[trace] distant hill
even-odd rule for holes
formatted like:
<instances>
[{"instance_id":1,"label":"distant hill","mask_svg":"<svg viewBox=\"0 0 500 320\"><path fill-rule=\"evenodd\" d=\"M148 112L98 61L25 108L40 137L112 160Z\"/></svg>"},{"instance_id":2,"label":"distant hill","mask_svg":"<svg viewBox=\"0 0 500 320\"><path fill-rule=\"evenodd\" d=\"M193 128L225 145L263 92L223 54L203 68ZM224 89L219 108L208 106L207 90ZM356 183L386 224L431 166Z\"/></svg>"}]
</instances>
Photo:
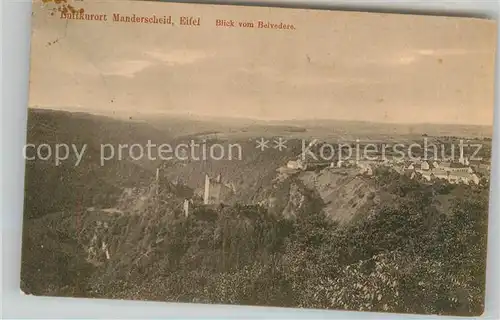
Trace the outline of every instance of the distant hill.
<instances>
[{"instance_id":1,"label":"distant hill","mask_svg":"<svg viewBox=\"0 0 500 320\"><path fill-rule=\"evenodd\" d=\"M418 123L408 124L368 122L364 121L324 120L296 120L284 121L285 124L300 126L308 128L332 128L344 133L375 134L417 135L426 134L430 136L448 136L471 137L491 137L493 133L493 126L488 126L457 124L440 124Z\"/></svg>"},{"instance_id":2,"label":"distant hill","mask_svg":"<svg viewBox=\"0 0 500 320\"><path fill-rule=\"evenodd\" d=\"M72 157L56 166L53 160L43 161L39 159L26 161L25 190L25 217L36 217L55 212L77 207L94 205L107 206L113 204L123 187L139 184L149 180L154 174L157 163L145 161L133 161L126 159L121 161L114 159L107 161L104 166L100 166L101 144L108 144L116 145L120 144L145 143L153 137L160 139L165 139L166 133L152 128L148 124L124 121L81 113L73 113L61 111L30 109L28 113L28 126L27 143L36 145L47 144L53 147L57 144L74 144L80 149L87 143L87 148L80 164L75 166L76 158Z\"/></svg>"},{"instance_id":3,"label":"distant hill","mask_svg":"<svg viewBox=\"0 0 500 320\"><path fill-rule=\"evenodd\" d=\"M205 132L217 133L219 137L234 137L238 138L256 136L287 136L297 138L311 137L320 139L335 138L356 139L384 137L401 137L426 135L433 136L454 136L467 138L486 137L491 137L493 133L493 126L450 124L397 124L360 121L332 120L328 119L268 121L251 119L206 117L171 115L158 115L154 117L144 115L137 117L162 130L168 130L171 135L178 136L199 135Z\"/></svg>"}]
</instances>

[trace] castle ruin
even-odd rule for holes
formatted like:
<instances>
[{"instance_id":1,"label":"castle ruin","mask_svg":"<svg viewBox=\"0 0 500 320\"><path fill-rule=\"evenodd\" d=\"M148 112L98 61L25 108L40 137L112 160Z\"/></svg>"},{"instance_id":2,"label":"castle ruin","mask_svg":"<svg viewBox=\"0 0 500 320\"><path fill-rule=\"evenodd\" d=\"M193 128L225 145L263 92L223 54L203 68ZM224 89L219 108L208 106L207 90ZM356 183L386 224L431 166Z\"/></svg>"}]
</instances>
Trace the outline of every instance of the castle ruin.
<instances>
[{"instance_id":1,"label":"castle ruin","mask_svg":"<svg viewBox=\"0 0 500 320\"><path fill-rule=\"evenodd\" d=\"M216 178L210 178L206 173L205 178L204 194L203 201L205 205L214 204L221 204L230 194L234 192L232 187L223 183L220 173Z\"/></svg>"}]
</instances>

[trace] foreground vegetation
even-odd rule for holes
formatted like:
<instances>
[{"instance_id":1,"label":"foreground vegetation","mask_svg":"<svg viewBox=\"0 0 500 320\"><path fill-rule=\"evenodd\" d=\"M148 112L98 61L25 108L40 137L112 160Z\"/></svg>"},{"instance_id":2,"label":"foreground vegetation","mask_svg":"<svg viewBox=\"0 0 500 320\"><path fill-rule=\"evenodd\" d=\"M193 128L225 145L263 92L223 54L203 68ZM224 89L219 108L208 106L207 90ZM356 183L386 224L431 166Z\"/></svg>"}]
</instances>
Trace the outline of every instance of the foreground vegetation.
<instances>
[{"instance_id":1,"label":"foreground vegetation","mask_svg":"<svg viewBox=\"0 0 500 320\"><path fill-rule=\"evenodd\" d=\"M128 233L122 241L121 252L103 270L94 274L89 280L86 294L93 296L134 299L149 299L169 301L321 308L417 313L477 315L482 313L484 292L488 191L486 187L435 185L424 185L388 172L377 173L377 182L394 196L394 201L375 208L371 215L348 226L340 226L327 220L312 199L295 220L286 220L270 215L260 206L236 206L216 212L208 209L197 212L187 219L183 218L164 220L164 212L145 220L125 223L138 225L142 232ZM445 197L452 201L449 213L441 213L435 204L437 197Z\"/></svg>"},{"instance_id":2,"label":"foreground vegetation","mask_svg":"<svg viewBox=\"0 0 500 320\"><path fill-rule=\"evenodd\" d=\"M387 172L378 172L374 181L394 199L374 207L370 215L342 227L326 219L322 212L320 201L310 194L295 219L286 219L269 213L263 207L238 205L214 209L198 208L188 219L169 205L147 207L142 215L107 215L108 229L96 229L95 224L103 216L85 216L81 232L75 231L74 217L57 218L28 226L24 235L22 289L27 292L37 294L190 302L358 310L465 315L479 315L483 312L484 298L488 200L488 187L439 184L427 185ZM88 264L87 246L94 234L98 234L112 249L111 260L101 257L102 265ZM449 203L444 211L442 202Z\"/></svg>"}]
</instances>

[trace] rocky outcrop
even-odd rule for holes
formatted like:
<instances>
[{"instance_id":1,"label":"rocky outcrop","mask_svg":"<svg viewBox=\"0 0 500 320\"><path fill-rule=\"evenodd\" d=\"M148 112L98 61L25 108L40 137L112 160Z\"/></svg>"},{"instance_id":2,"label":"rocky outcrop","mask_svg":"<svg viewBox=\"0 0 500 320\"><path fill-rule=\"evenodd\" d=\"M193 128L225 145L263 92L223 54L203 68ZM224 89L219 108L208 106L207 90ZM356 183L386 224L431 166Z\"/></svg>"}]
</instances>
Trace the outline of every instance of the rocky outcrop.
<instances>
[{"instance_id":1,"label":"rocky outcrop","mask_svg":"<svg viewBox=\"0 0 500 320\"><path fill-rule=\"evenodd\" d=\"M343 170L335 168L327 168L320 171L303 171L296 174L284 176L281 172L277 177L261 204L267 207L270 212L276 215L281 215L289 219L295 218L300 214L306 214L322 210L326 216L341 223L346 223L367 213L380 200L375 187L369 177L361 176L354 170Z\"/></svg>"},{"instance_id":2,"label":"rocky outcrop","mask_svg":"<svg viewBox=\"0 0 500 320\"><path fill-rule=\"evenodd\" d=\"M304 172L298 177L308 189L315 190L323 202L325 214L332 219L342 223L346 223L359 216L368 212L370 208L380 201L379 194L371 179L368 177L360 175L354 170L331 169L330 168L315 172Z\"/></svg>"}]
</instances>

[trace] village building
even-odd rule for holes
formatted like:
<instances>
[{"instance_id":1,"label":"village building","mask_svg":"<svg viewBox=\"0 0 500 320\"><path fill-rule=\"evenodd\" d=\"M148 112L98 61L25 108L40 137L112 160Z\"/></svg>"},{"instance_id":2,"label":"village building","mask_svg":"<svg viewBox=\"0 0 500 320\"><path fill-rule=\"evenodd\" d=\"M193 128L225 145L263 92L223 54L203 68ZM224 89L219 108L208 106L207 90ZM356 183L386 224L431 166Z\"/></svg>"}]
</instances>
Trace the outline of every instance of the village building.
<instances>
[{"instance_id":1,"label":"village building","mask_svg":"<svg viewBox=\"0 0 500 320\"><path fill-rule=\"evenodd\" d=\"M420 172L423 179L428 180L426 181L431 181L435 179L441 179L453 184L461 183L468 184L474 183L475 184L479 184L479 178L476 174L465 171L457 171L455 172L438 168L430 170Z\"/></svg>"},{"instance_id":2,"label":"village building","mask_svg":"<svg viewBox=\"0 0 500 320\"><path fill-rule=\"evenodd\" d=\"M468 158L461 157L459 160L459 163L463 165L468 166L470 165L470 162Z\"/></svg>"},{"instance_id":3,"label":"village building","mask_svg":"<svg viewBox=\"0 0 500 320\"><path fill-rule=\"evenodd\" d=\"M439 168L441 168L445 170L449 169L451 165L451 162L446 162L444 161L439 163Z\"/></svg>"},{"instance_id":4,"label":"village building","mask_svg":"<svg viewBox=\"0 0 500 320\"><path fill-rule=\"evenodd\" d=\"M488 171L491 170L491 165L488 163L480 163L479 165L479 169L488 170Z\"/></svg>"},{"instance_id":5,"label":"village building","mask_svg":"<svg viewBox=\"0 0 500 320\"><path fill-rule=\"evenodd\" d=\"M471 170L469 170L470 168L469 167L457 162L455 163L451 163L448 169L447 170L451 172L468 172Z\"/></svg>"},{"instance_id":6,"label":"village building","mask_svg":"<svg viewBox=\"0 0 500 320\"><path fill-rule=\"evenodd\" d=\"M319 160L308 160L307 162L303 163L303 168L305 168L301 170L313 170L326 168L331 166L331 165L329 161Z\"/></svg>"},{"instance_id":7,"label":"village building","mask_svg":"<svg viewBox=\"0 0 500 320\"><path fill-rule=\"evenodd\" d=\"M456 172L450 173L448 180L451 183L462 183L469 184L473 183L475 184L479 184L479 177L475 174L471 174L467 172L458 171L460 172Z\"/></svg>"},{"instance_id":8,"label":"village building","mask_svg":"<svg viewBox=\"0 0 500 320\"><path fill-rule=\"evenodd\" d=\"M185 199L183 205L183 211L186 218L189 216L191 208L193 204L193 200L191 199Z\"/></svg>"},{"instance_id":9,"label":"village building","mask_svg":"<svg viewBox=\"0 0 500 320\"><path fill-rule=\"evenodd\" d=\"M430 167L427 161L423 161L421 164L421 170L422 170L426 171L430 169Z\"/></svg>"},{"instance_id":10,"label":"village building","mask_svg":"<svg viewBox=\"0 0 500 320\"><path fill-rule=\"evenodd\" d=\"M443 179L448 181L449 173L448 171L438 168L436 169L435 169L427 171L421 173L422 177L423 178L428 181L430 181L434 179Z\"/></svg>"},{"instance_id":11,"label":"village building","mask_svg":"<svg viewBox=\"0 0 500 320\"><path fill-rule=\"evenodd\" d=\"M304 162L300 159L296 159L298 160L292 160L288 161L287 166L288 169L299 170L305 170L307 169L307 165L303 163Z\"/></svg>"},{"instance_id":12,"label":"village building","mask_svg":"<svg viewBox=\"0 0 500 320\"><path fill-rule=\"evenodd\" d=\"M360 174L373 175L373 164L367 161L358 161L357 166L359 168L359 172Z\"/></svg>"},{"instance_id":13,"label":"village building","mask_svg":"<svg viewBox=\"0 0 500 320\"><path fill-rule=\"evenodd\" d=\"M473 172L480 176L485 178L489 181L490 173L490 163L484 161L478 160L470 160L470 165Z\"/></svg>"}]
</instances>

